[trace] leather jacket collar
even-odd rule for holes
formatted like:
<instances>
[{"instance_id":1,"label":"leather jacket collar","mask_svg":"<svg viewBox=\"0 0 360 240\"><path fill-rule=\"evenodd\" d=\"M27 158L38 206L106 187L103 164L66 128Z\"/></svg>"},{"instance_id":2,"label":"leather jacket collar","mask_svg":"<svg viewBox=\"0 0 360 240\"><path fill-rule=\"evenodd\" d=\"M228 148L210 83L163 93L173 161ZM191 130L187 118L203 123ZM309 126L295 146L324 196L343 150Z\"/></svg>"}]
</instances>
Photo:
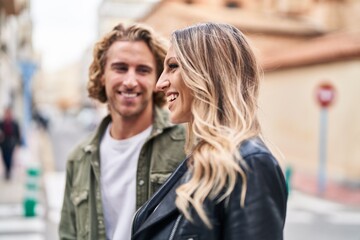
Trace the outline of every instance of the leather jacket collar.
<instances>
[{"instance_id":1,"label":"leather jacket collar","mask_svg":"<svg viewBox=\"0 0 360 240\"><path fill-rule=\"evenodd\" d=\"M157 192L153 196L149 201L144 204L142 208L137 211L134 217L133 224L133 229L132 229L134 237L152 225L167 217L169 215L175 211L178 211L175 203L176 195L175 191L178 186L182 184L184 180L184 176L187 171L187 159L185 159L178 167Z\"/></svg>"}]
</instances>

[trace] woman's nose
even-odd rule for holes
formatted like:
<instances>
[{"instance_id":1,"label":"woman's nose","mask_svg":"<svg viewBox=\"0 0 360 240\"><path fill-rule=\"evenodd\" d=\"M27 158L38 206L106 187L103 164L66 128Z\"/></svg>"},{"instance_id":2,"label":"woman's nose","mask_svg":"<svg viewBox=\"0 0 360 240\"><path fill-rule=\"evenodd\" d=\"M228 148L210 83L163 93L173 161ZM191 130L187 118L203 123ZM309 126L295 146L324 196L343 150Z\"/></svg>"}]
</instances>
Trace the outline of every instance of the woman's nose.
<instances>
[{"instance_id":1,"label":"woman's nose","mask_svg":"<svg viewBox=\"0 0 360 240\"><path fill-rule=\"evenodd\" d=\"M158 91L166 91L164 90L170 86L170 82L163 73L162 75L161 73L161 77L160 75L158 82L157 80L156 89Z\"/></svg>"}]
</instances>

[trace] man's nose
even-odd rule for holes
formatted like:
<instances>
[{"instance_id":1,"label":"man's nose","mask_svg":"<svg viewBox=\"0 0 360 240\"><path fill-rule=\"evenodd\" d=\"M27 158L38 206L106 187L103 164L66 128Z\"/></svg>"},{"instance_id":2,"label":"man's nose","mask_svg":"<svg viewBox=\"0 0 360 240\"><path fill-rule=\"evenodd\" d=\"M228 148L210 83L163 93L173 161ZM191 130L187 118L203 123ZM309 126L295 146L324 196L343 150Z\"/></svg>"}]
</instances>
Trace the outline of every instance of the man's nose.
<instances>
[{"instance_id":1,"label":"man's nose","mask_svg":"<svg viewBox=\"0 0 360 240\"><path fill-rule=\"evenodd\" d=\"M135 72L136 71L133 71L129 70L124 77L125 77L123 84L127 87L130 88L134 88L138 84L137 80L137 76Z\"/></svg>"}]
</instances>

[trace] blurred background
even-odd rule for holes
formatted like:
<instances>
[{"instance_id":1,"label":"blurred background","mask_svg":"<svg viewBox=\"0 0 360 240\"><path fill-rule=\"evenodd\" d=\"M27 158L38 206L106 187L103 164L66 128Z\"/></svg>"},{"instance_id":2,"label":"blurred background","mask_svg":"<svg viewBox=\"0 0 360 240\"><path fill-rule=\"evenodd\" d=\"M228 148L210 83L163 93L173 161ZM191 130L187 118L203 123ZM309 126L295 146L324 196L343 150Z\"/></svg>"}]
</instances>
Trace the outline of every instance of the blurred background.
<instances>
[{"instance_id":1,"label":"blurred background","mask_svg":"<svg viewBox=\"0 0 360 240\"><path fill-rule=\"evenodd\" d=\"M106 107L88 98L86 88L93 44L118 22L144 22L168 38L171 31L199 22L212 21L230 23L242 30L248 37L255 50L264 72L259 105L264 136L282 165L289 189L288 215L285 230L285 240L305 239L328 240L360 240L360 110L357 106L360 99L360 0L75 0L0 0L0 118L8 106L12 107L14 118L19 122L23 143L14 153L11 179L5 180L4 164L0 164L0 240L28 239L56 239L64 187L66 157L70 150L85 136L94 130L98 122L106 112Z\"/></svg>"}]
</instances>

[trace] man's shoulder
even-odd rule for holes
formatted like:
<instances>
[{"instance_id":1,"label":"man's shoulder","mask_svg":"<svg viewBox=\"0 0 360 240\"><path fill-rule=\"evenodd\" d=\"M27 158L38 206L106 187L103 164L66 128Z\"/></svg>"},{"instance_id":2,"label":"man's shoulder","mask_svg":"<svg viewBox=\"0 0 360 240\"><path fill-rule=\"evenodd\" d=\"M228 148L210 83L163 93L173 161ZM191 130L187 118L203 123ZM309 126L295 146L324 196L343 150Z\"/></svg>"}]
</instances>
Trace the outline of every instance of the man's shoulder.
<instances>
[{"instance_id":1,"label":"man's shoulder","mask_svg":"<svg viewBox=\"0 0 360 240\"><path fill-rule=\"evenodd\" d=\"M95 133L91 133L85 138L80 141L72 150L69 154L68 157L68 161L77 161L83 158L84 155L94 150L94 148L96 148L94 141Z\"/></svg>"},{"instance_id":2,"label":"man's shoulder","mask_svg":"<svg viewBox=\"0 0 360 240\"><path fill-rule=\"evenodd\" d=\"M185 138L185 126L182 124L176 125L178 124L173 124L170 122L169 115L169 111L163 108L157 107L155 107L155 114L154 125L155 129L162 132L162 134L168 135L166 134L168 134L175 140L179 139L181 140Z\"/></svg>"},{"instance_id":3,"label":"man's shoulder","mask_svg":"<svg viewBox=\"0 0 360 240\"><path fill-rule=\"evenodd\" d=\"M185 126L183 125L173 125L168 127L167 131L164 131L164 134L169 134L172 139L175 140L184 140L186 135L185 132Z\"/></svg>"},{"instance_id":4,"label":"man's shoulder","mask_svg":"<svg viewBox=\"0 0 360 240\"><path fill-rule=\"evenodd\" d=\"M98 150L100 139L104 133L110 121L110 116L105 116L95 131L91 133L77 144L70 153L68 159L70 161L74 161L82 159L85 154L92 154Z\"/></svg>"}]
</instances>

